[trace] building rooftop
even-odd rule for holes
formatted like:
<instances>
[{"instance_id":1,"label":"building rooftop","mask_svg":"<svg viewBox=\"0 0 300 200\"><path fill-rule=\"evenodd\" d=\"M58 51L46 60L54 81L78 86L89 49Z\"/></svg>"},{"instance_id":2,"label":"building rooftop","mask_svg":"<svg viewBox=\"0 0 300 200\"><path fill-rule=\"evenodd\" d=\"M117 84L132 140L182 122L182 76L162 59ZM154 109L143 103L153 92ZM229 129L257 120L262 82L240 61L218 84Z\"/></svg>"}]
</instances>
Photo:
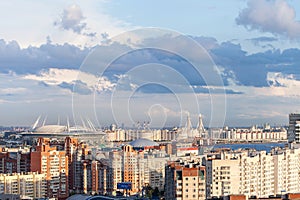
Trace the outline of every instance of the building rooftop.
<instances>
[{"instance_id":1,"label":"building rooftop","mask_svg":"<svg viewBox=\"0 0 300 200\"><path fill-rule=\"evenodd\" d=\"M138 148L150 146L159 146L159 144L158 143L148 139L142 138L138 138L140 139L137 139L133 141L132 141L128 144L134 147L137 148Z\"/></svg>"},{"instance_id":2,"label":"building rooftop","mask_svg":"<svg viewBox=\"0 0 300 200\"><path fill-rule=\"evenodd\" d=\"M34 130L34 132L43 133L59 133L63 132L67 130L67 127L66 126L56 125L45 125L40 127L39 127Z\"/></svg>"}]
</instances>

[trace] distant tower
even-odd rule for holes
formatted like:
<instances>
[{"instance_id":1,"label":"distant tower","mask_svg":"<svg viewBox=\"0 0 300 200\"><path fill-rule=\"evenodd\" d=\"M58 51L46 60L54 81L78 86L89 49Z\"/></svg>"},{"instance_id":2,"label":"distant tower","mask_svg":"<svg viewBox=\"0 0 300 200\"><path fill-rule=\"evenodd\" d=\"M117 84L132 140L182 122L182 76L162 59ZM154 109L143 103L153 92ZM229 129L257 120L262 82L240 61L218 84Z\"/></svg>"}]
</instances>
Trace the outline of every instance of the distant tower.
<instances>
[{"instance_id":1,"label":"distant tower","mask_svg":"<svg viewBox=\"0 0 300 200\"><path fill-rule=\"evenodd\" d=\"M268 132L271 128L270 124L269 123L265 123L264 126L264 130L268 130Z\"/></svg>"},{"instance_id":2,"label":"distant tower","mask_svg":"<svg viewBox=\"0 0 300 200\"><path fill-rule=\"evenodd\" d=\"M185 125L182 129L182 130L178 136L177 139L179 140L183 140L187 139L191 132L192 125L191 122L189 113L188 112L186 124Z\"/></svg>"},{"instance_id":3,"label":"distant tower","mask_svg":"<svg viewBox=\"0 0 300 200\"><path fill-rule=\"evenodd\" d=\"M198 132L200 137L205 133L205 131L202 119L202 115L200 113L199 115L197 129Z\"/></svg>"},{"instance_id":4,"label":"distant tower","mask_svg":"<svg viewBox=\"0 0 300 200\"><path fill-rule=\"evenodd\" d=\"M189 112L187 116L186 129L187 135L189 135L191 131L192 125L190 117L190 116Z\"/></svg>"}]
</instances>

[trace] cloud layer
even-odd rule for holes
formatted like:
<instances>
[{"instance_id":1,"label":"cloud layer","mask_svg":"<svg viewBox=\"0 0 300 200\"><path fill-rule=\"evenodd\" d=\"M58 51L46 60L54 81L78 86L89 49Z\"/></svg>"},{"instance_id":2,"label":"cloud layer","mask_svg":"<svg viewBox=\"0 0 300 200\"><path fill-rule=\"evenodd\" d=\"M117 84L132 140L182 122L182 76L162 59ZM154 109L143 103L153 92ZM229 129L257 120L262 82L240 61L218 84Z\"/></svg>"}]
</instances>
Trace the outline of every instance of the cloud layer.
<instances>
[{"instance_id":1,"label":"cloud layer","mask_svg":"<svg viewBox=\"0 0 300 200\"><path fill-rule=\"evenodd\" d=\"M83 71L80 67L85 58L94 48L81 49L75 46L67 44L61 45L53 44L49 42L38 47L30 47L21 49L16 41L8 42L0 39L0 57L2 61L0 65L0 108L6 112L10 109L16 109L17 104L20 111L24 104L35 111L29 116L35 118L40 110L56 114L64 110L63 106L72 107L70 95L74 92L79 101L76 107L93 116L95 112L89 110L91 105L98 103L94 107L99 109L99 115L108 120L113 120L113 116L109 116L111 98L110 94L118 90L119 94L129 93L134 119L139 119L148 114L153 101L161 102L160 106L173 112L180 116L180 107L176 105L178 96L185 96L184 104L190 104L191 95L187 91L194 92L193 96L198 99L201 112L208 116L212 96L217 96L223 91L227 95L229 122L239 120L246 122L249 116L256 121L262 120L263 115L275 121L275 117L267 115L267 110L271 111L276 108L268 106L271 104L277 107L281 104L286 105L275 115L284 120L284 113L291 112L299 102L300 73L299 69L300 61L300 50L295 48L282 51L278 49L252 54L244 51L240 45L229 42L218 43L214 38L196 37L196 41L207 49L220 71L220 75L224 83L224 87L207 85L204 79L195 75L195 71L185 59L178 55L165 51L150 49L132 51L131 47L124 44L113 43L98 46L108 55L119 48L124 48L128 53L117 58L106 70L103 77L97 73L97 68L92 72ZM115 105L124 109L128 99L120 97L120 101L116 101ZM136 66L150 67L143 73L133 73ZM181 82L178 76L164 73L169 70L177 73L188 82ZM274 38L253 38L254 41L269 42ZM198 112L194 105L185 105L185 110L190 110ZM174 45L163 38L157 38L156 42L164 40L165 45ZM146 80L158 80L152 84L140 85ZM100 66L104 63L94 61L86 64ZM166 71L158 67L160 66L169 66ZM266 113L257 112L259 108ZM157 71L153 71L152 67L156 67ZM88 100L84 97L94 97ZM13 119L13 115L6 120ZM72 114L69 108L68 115ZM170 90L169 86L176 90ZM190 113L196 116L197 113ZM249 105L246 109L244 105Z\"/></svg>"},{"instance_id":2,"label":"cloud layer","mask_svg":"<svg viewBox=\"0 0 300 200\"><path fill-rule=\"evenodd\" d=\"M298 68L300 64L300 50L295 48L282 51L275 49L253 54L249 54L243 50L240 45L229 42L218 44L213 38L197 38L197 42L207 48L215 62L219 67L223 81L225 86L237 85L242 86L269 87L268 73L280 73L287 77L291 75L295 80L300 80L300 74ZM68 77L78 70L85 58L92 49L92 48L81 49L75 46L67 44L61 45L56 45L49 43L44 44L39 47L29 47L22 50L16 41L7 42L0 39L0 57L2 62L0 64L0 73L4 73L13 72L22 75L28 74L28 77L39 77L41 81L49 85L52 79L51 74L59 75L65 79L57 84L61 84L62 82L71 83ZM146 49L145 50L133 51L120 57L112 63L106 70L104 75L113 83L117 83L122 74L126 73L136 67L142 65L150 63L157 65L169 66L180 74L193 86L200 92L207 90L202 86L207 86L204 80L184 58L166 51ZM131 46L113 44L104 46L99 46L99 48L103 48L103 52L111 52L119 48L127 48L130 52ZM273 38L254 38L253 41L266 41L273 40ZM171 77L165 77L165 81L173 81ZM149 93L150 87L143 89ZM97 74L97 70L88 73ZM48 80L42 80L42 76L48 78ZM141 77L145 76L150 75L141 73ZM96 62L97 66L103 63ZM53 69L61 69L61 71L56 71ZM76 80L73 76L72 81Z\"/></svg>"}]
</instances>

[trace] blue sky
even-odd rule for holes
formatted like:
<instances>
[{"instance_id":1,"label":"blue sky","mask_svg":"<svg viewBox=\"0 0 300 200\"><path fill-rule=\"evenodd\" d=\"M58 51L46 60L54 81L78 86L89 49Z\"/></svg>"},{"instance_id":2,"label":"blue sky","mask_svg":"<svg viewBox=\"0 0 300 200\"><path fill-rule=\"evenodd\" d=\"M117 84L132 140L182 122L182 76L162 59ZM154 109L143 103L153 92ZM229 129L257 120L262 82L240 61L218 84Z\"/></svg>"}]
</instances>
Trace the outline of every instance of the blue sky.
<instances>
[{"instance_id":1,"label":"blue sky","mask_svg":"<svg viewBox=\"0 0 300 200\"><path fill-rule=\"evenodd\" d=\"M289 112L299 112L300 72L300 7L296 0L235 0L223 1L219 0L201 1L112 1L108 0L90 1L12 1L0 1L1 30L0 35L0 108L0 125L30 125L40 115L47 116L48 123L56 123L58 116L62 119L86 117L98 125L108 125L114 122L130 126L137 121L151 121L151 126L177 126L184 125L186 116L189 112L195 126L198 114L202 113L206 126L226 125L235 126L247 126L269 122L272 125L286 124ZM187 58L198 58L203 55L212 62L207 66L216 65L222 84L207 81L213 76L198 77ZM88 68L95 62L97 67L103 65L118 52L128 52L116 60L106 69L104 74L99 73L100 68ZM174 33L185 38L175 37L171 40L168 36L150 31L142 32L127 32L148 27L156 27L166 33ZM206 52L185 46L189 38L205 48ZM150 49L138 50L135 49L158 45L171 52ZM120 34L128 39L120 38Z\"/></svg>"}]
</instances>

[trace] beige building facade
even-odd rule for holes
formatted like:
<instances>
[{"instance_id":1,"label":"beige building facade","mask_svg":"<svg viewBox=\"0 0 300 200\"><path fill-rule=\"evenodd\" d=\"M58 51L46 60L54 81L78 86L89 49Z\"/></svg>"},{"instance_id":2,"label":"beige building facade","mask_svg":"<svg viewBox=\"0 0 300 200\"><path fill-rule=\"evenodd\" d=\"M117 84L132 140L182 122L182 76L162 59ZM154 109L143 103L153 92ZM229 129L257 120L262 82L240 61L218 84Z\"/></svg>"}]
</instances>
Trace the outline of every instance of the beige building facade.
<instances>
[{"instance_id":1,"label":"beige building facade","mask_svg":"<svg viewBox=\"0 0 300 200\"><path fill-rule=\"evenodd\" d=\"M13 194L20 195L21 197L40 198L44 198L48 196L46 194L47 188L46 174L30 173L22 174L24 173L16 173L12 174L0 174L0 194Z\"/></svg>"}]
</instances>

